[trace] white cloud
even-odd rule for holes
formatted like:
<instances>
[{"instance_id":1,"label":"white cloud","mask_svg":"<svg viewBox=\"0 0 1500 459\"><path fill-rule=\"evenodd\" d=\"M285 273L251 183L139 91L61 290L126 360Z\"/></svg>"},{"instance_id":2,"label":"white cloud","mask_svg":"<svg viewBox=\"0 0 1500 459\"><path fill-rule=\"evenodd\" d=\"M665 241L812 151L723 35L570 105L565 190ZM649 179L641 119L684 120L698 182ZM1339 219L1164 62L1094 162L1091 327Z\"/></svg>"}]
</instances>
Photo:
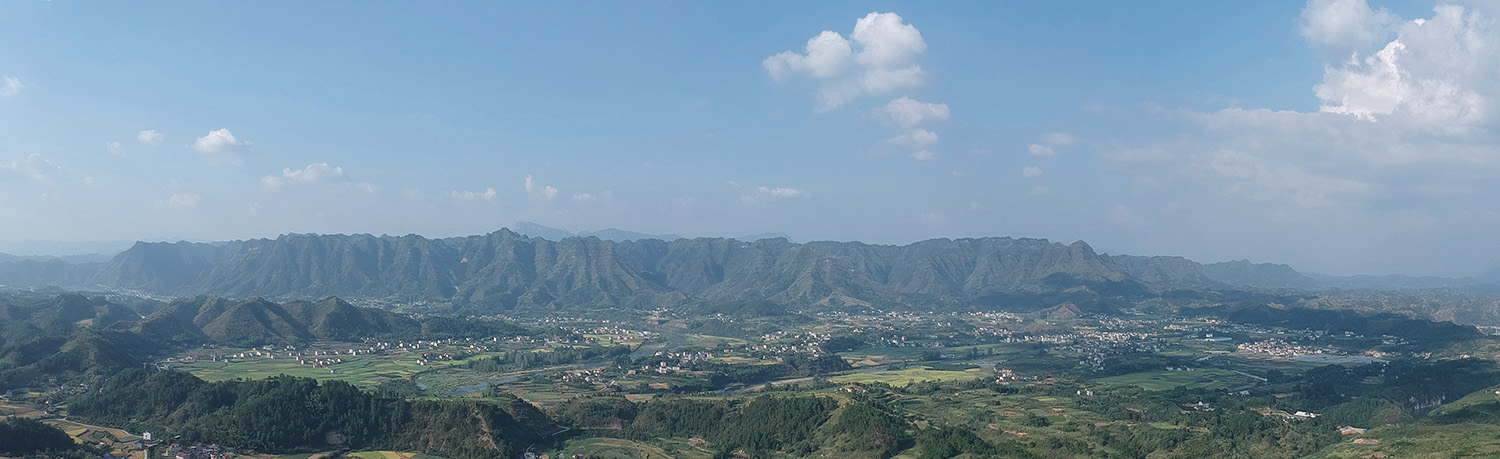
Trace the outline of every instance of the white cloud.
<instances>
[{"instance_id":1,"label":"white cloud","mask_svg":"<svg viewBox=\"0 0 1500 459\"><path fill-rule=\"evenodd\" d=\"M1362 193L1370 189L1371 185L1360 181L1309 173L1295 164L1288 162L1271 162L1235 150L1220 150L1196 161L1193 167L1206 168L1210 178L1223 181L1225 193L1251 201L1291 202L1305 208L1330 207L1336 198Z\"/></svg>"},{"instance_id":2,"label":"white cloud","mask_svg":"<svg viewBox=\"0 0 1500 459\"><path fill-rule=\"evenodd\" d=\"M461 201L469 201L474 202L479 201L492 202L496 202L498 198L497 194L494 188L488 188L482 192L462 190L464 191L448 191L447 194L450 198ZM407 195L410 200L420 199L420 191L409 189ZM409 191L416 191L415 196Z\"/></svg>"},{"instance_id":3,"label":"white cloud","mask_svg":"<svg viewBox=\"0 0 1500 459\"><path fill-rule=\"evenodd\" d=\"M751 194L743 195L740 200L746 204L753 204L766 202L774 200L786 199L799 197L805 195L804 191L798 189L786 187L771 187L759 186Z\"/></svg>"},{"instance_id":4,"label":"white cloud","mask_svg":"<svg viewBox=\"0 0 1500 459\"><path fill-rule=\"evenodd\" d=\"M116 156L126 156L126 153L121 143L117 141L110 141L105 144L107 151L112 154Z\"/></svg>"},{"instance_id":5,"label":"white cloud","mask_svg":"<svg viewBox=\"0 0 1500 459\"><path fill-rule=\"evenodd\" d=\"M949 118L950 110L947 104L922 102L904 96L889 102L886 106L876 109L875 113L883 119L899 127L907 129L919 126L929 122L945 120Z\"/></svg>"},{"instance_id":6,"label":"white cloud","mask_svg":"<svg viewBox=\"0 0 1500 459\"><path fill-rule=\"evenodd\" d=\"M1301 14L1301 34L1307 41L1324 54L1327 61L1336 62L1348 60L1353 54L1378 43L1388 36L1397 18L1384 8L1377 11L1370 9L1366 0L1310 0Z\"/></svg>"},{"instance_id":7,"label":"white cloud","mask_svg":"<svg viewBox=\"0 0 1500 459\"><path fill-rule=\"evenodd\" d=\"M253 146L251 142L236 138L228 129L219 129L197 139L193 145L194 150L208 155L212 160L226 162L236 165L241 164L244 156L248 155Z\"/></svg>"},{"instance_id":8,"label":"white cloud","mask_svg":"<svg viewBox=\"0 0 1500 459\"><path fill-rule=\"evenodd\" d=\"M1022 177L1027 178L1036 178L1042 176L1043 172L1041 168L1033 166L1024 166L1022 170Z\"/></svg>"},{"instance_id":9,"label":"white cloud","mask_svg":"<svg viewBox=\"0 0 1500 459\"><path fill-rule=\"evenodd\" d=\"M794 73L806 73L819 78L830 78L840 76L853 61L853 53L849 42L836 32L824 31L808 41L805 47L806 54L800 54L793 51L785 51L772 56L763 61L762 65L776 81L781 82Z\"/></svg>"},{"instance_id":10,"label":"white cloud","mask_svg":"<svg viewBox=\"0 0 1500 459\"><path fill-rule=\"evenodd\" d=\"M1042 185L1036 185L1031 189L1030 193L1031 195L1040 196L1049 194L1050 190L1046 187Z\"/></svg>"},{"instance_id":11,"label":"white cloud","mask_svg":"<svg viewBox=\"0 0 1500 459\"><path fill-rule=\"evenodd\" d=\"M202 195L191 193L175 193L164 199L156 202L157 208L184 209L182 210L196 208L202 201Z\"/></svg>"},{"instance_id":12,"label":"white cloud","mask_svg":"<svg viewBox=\"0 0 1500 459\"><path fill-rule=\"evenodd\" d=\"M911 157L916 160L921 161L929 161L936 160L936 154L928 150L924 149L911 153Z\"/></svg>"},{"instance_id":13,"label":"white cloud","mask_svg":"<svg viewBox=\"0 0 1500 459\"><path fill-rule=\"evenodd\" d=\"M524 188L530 197L541 200L548 201L556 197L558 191L555 187L542 185L535 182L531 175L527 175L524 179Z\"/></svg>"},{"instance_id":14,"label":"white cloud","mask_svg":"<svg viewBox=\"0 0 1500 459\"><path fill-rule=\"evenodd\" d=\"M901 17L894 13L871 13L857 21L851 36L853 41L863 46L863 50L856 56L856 60L872 68L901 68L912 64L916 56L926 51L926 45L920 33L914 26L904 23Z\"/></svg>"},{"instance_id":15,"label":"white cloud","mask_svg":"<svg viewBox=\"0 0 1500 459\"><path fill-rule=\"evenodd\" d=\"M346 182L350 180L341 167L332 166L326 163L313 163L300 170L284 169L280 175L272 175L261 178L261 183L265 188L278 188L289 183L298 184L309 184Z\"/></svg>"},{"instance_id":16,"label":"white cloud","mask_svg":"<svg viewBox=\"0 0 1500 459\"><path fill-rule=\"evenodd\" d=\"M39 183L50 184L61 171L61 167L37 154L33 153L22 159L16 159L8 162L0 163L0 171L7 171L19 174Z\"/></svg>"},{"instance_id":17,"label":"white cloud","mask_svg":"<svg viewBox=\"0 0 1500 459\"><path fill-rule=\"evenodd\" d=\"M164 135L156 130L143 130L138 133L137 138L139 143L147 145L159 145L164 139Z\"/></svg>"},{"instance_id":18,"label":"white cloud","mask_svg":"<svg viewBox=\"0 0 1500 459\"><path fill-rule=\"evenodd\" d=\"M1037 144L1031 144L1027 147L1029 154L1037 156L1051 156L1055 155L1055 151L1053 148Z\"/></svg>"},{"instance_id":19,"label":"white cloud","mask_svg":"<svg viewBox=\"0 0 1500 459\"><path fill-rule=\"evenodd\" d=\"M1237 202L1259 203L1274 209L1305 209L1362 206L1380 195L1416 193L1396 191L1404 186L1397 171L1418 162L1438 160L1440 155L1452 155L1453 160L1466 156L1445 147L1426 148L1381 125L1341 115L1318 113L1275 112L1267 110L1228 109L1210 114L1188 114L1185 119L1197 128L1195 135L1107 152L1102 156L1122 170L1130 172L1141 187L1177 189L1177 194L1195 193L1199 190L1216 190L1219 195Z\"/></svg>"},{"instance_id":20,"label":"white cloud","mask_svg":"<svg viewBox=\"0 0 1500 459\"><path fill-rule=\"evenodd\" d=\"M786 198L795 197L801 195L802 191L797 189L781 187L775 188L770 188L762 186L763 187L758 187L758 192L767 195L780 198Z\"/></svg>"},{"instance_id":21,"label":"white cloud","mask_svg":"<svg viewBox=\"0 0 1500 459\"><path fill-rule=\"evenodd\" d=\"M596 202L599 198L587 193L583 193L581 194L576 194L572 196L572 200L576 202Z\"/></svg>"},{"instance_id":22,"label":"white cloud","mask_svg":"<svg viewBox=\"0 0 1500 459\"><path fill-rule=\"evenodd\" d=\"M1350 115L1369 121L1395 122L1411 129L1463 134L1493 127L1495 119L1491 101L1500 96L1500 88L1495 77L1500 71L1500 11L1494 3L1474 3L1472 9L1452 4L1435 6L1432 18L1400 22L1385 10L1373 11L1362 1L1333 1L1313 0L1303 14L1314 19L1304 25L1304 34L1315 47L1349 48L1346 54L1329 58L1322 83L1314 88L1323 112ZM1395 38L1387 42L1386 23L1401 24L1394 29Z\"/></svg>"},{"instance_id":23,"label":"white cloud","mask_svg":"<svg viewBox=\"0 0 1500 459\"><path fill-rule=\"evenodd\" d=\"M822 81L817 93L817 111L832 110L866 94L881 94L919 86L924 82L925 74L915 59L927 49L919 31L896 14L873 12L857 20L849 40L834 31L823 31L808 41L803 52L785 51L769 57L762 62L762 66L774 80L781 82L796 74L805 74Z\"/></svg>"},{"instance_id":24,"label":"white cloud","mask_svg":"<svg viewBox=\"0 0 1500 459\"><path fill-rule=\"evenodd\" d=\"M373 194L379 191L379 187L371 183L367 182L359 182L352 185L358 191L369 194Z\"/></svg>"},{"instance_id":25,"label":"white cloud","mask_svg":"<svg viewBox=\"0 0 1500 459\"><path fill-rule=\"evenodd\" d=\"M5 76L0 78L0 97L11 97L19 93L27 87L16 78Z\"/></svg>"},{"instance_id":26,"label":"white cloud","mask_svg":"<svg viewBox=\"0 0 1500 459\"><path fill-rule=\"evenodd\" d=\"M923 129L913 129L885 141L890 144L915 149L921 149L934 144L938 142L938 135L930 131Z\"/></svg>"}]
</instances>

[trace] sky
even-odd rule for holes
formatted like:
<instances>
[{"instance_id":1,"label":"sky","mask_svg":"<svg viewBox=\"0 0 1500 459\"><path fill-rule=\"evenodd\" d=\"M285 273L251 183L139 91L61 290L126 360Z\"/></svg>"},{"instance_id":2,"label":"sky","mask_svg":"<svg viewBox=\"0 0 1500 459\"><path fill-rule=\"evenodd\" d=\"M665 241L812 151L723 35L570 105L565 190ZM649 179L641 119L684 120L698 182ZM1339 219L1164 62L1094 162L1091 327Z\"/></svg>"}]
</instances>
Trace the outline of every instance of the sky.
<instances>
[{"instance_id":1,"label":"sky","mask_svg":"<svg viewBox=\"0 0 1500 459\"><path fill-rule=\"evenodd\" d=\"M1330 0L1251 2L1151 1L1083 2L441 2L100 2L0 0L0 241L232 240L296 233L419 234L432 237L484 234L523 220L576 231L612 228L690 236L732 236L781 231L793 239L902 244L933 238L1004 236L1088 241L1099 253L1184 256L1203 262L1246 259L1330 274L1478 275L1500 260L1500 3L1479 1Z\"/></svg>"}]
</instances>

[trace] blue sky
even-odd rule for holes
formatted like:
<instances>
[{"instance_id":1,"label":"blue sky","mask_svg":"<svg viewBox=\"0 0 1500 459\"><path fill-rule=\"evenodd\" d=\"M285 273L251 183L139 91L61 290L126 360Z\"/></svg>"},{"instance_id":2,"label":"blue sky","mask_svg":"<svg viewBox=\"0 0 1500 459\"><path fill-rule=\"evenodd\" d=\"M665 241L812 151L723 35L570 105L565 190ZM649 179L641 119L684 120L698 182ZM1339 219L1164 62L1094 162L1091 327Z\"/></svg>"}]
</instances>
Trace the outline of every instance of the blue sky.
<instances>
[{"instance_id":1,"label":"blue sky","mask_svg":"<svg viewBox=\"0 0 1500 459\"><path fill-rule=\"evenodd\" d=\"M1500 97L1500 8L1481 2L1314 0L1289 2L678 3L297 3L0 1L0 240L94 241L271 237L286 232L458 235L485 233L521 220L580 231L609 227L707 237L784 231L794 238L899 243L939 237L1018 236L1087 241L1104 253L1181 255L1207 262L1246 258L1320 272L1473 275L1500 261L1495 98Z\"/></svg>"}]
</instances>

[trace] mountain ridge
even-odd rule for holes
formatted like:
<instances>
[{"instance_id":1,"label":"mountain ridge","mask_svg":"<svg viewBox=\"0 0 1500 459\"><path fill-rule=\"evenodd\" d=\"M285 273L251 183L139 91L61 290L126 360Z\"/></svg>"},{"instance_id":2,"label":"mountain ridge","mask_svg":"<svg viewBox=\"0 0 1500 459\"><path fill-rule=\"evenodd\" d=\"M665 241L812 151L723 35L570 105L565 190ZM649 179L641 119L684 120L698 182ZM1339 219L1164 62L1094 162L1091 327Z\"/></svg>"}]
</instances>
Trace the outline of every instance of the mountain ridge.
<instances>
[{"instance_id":1,"label":"mountain ridge","mask_svg":"<svg viewBox=\"0 0 1500 459\"><path fill-rule=\"evenodd\" d=\"M804 307L961 306L1044 308L1070 301L1084 309L1108 298L1143 298L1180 291L1200 296L1223 291L1313 291L1328 283L1283 265L1239 261L1204 264L1180 257L1099 254L1083 240L1067 244L1034 238L993 237L925 240L901 246L829 241L796 243L780 237L747 242L728 238L630 239L612 242L596 236L574 236L555 241L502 229L487 234L433 239L421 236L285 234L277 237L217 243L141 242L104 263L68 263L58 260L0 262L0 284L114 290L185 299L202 295L283 300L315 300L332 296L405 302L436 301L451 305L451 312L488 313L511 310L602 309L644 309L736 300L765 300ZM276 322L278 318L255 313L256 320Z\"/></svg>"}]
</instances>

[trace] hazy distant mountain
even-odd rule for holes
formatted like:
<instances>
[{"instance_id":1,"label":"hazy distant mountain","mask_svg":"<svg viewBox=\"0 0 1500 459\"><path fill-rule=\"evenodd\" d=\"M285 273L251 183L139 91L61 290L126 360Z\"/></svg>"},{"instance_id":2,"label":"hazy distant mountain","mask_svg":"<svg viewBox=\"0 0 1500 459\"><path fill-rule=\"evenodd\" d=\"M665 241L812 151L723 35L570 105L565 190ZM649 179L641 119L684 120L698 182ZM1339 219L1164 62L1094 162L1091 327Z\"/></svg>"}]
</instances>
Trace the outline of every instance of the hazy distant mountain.
<instances>
[{"instance_id":1,"label":"hazy distant mountain","mask_svg":"<svg viewBox=\"0 0 1500 459\"><path fill-rule=\"evenodd\" d=\"M0 262L11 262L28 260L42 262L54 260L60 260L69 263L99 263L108 261L114 256L94 253L85 254L54 256L50 255L13 255L5 253L0 253Z\"/></svg>"},{"instance_id":2,"label":"hazy distant mountain","mask_svg":"<svg viewBox=\"0 0 1500 459\"><path fill-rule=\"evenodd\" d=\"M1300 290L1315 289L1319 287L1317 281L1284 264L1252 263L1246 260L1234 261L1206 264L1204 274L1217 281L1233 285L1265 289L1287 289Z\"/></svg>"},{"instance_id":3,"label":"hazy distant mountain","mask_svg":"<svg viewBox=\"0 0 1500 459\"><path fill-rule=\"evenodd\" d=\"M592 236L606 241L619 242L647 239L657 239L665 241L672 241L686 237L674 234L650 234L612 228L595 231L587 231L573 232L529 222L518 222L510 229L518 234L557 241L571 237L587 237ZM774 239L779 238L790 239L786 233L780 232L769 232L732 237L738 240L752 242L764 239Z\"/></svg>"},{"instance_id":4,"label":"hazy distant mountain","mask_svg":"<svg viewBox=\"0 0 1500 459\"><path fill-rule=\"evenodd\" d=\"M1308 276L1316 280L1320 286L1348 290L1420 290L1465 289L1489 283L1497 283L1474 277L1464 278L1449 278L1426 276L1392 275L1370 275L1336 276L1309 272Z\"/></svg>"},{"instance_id":5,"label":"hazy distant mountain","mask_svg":"<svg viewBox=\"0 0 1500 459\"><path fill-rule=\"evenodd\" d=\"M140 243L106 263L74 265L57 261L0 263L0 284L100 287L133 290L157 295L187 297L208 294L227 297L304 298L342 297L445 301L467 311L563 308L647 308L713 300L764 300L800 307L917 304L1015 304L1040 307L1125 293L1144 294L1150 287L1080 241L1067 246L1039 239L991 238L925 241L904 246L833 242L794 243L780 237L749 242L720 238L608 241L595 237L571 237L556 241L526 236L504 229L487 235L432 240L418 236L324 235L289 234L277 238L221 243ZM251 308L239 320L276 324L280 315Z\"/></svg>"},{"instance_id":6,"label":"hazy distant mountain","mask_svg":"<svg viewBox=\"0 0 1500 459\"><path fill-rule=\"evenodd\" d=\"M576 236L578 235L570 231L545 226L530 222L518 222L510 229L519 234L534 237L557 241L567 238Z\"/></svg>"},{"instance_id":7,"label":"hazy distant mountain","mask_svg":"<svg viewBox=\"0 0 1500 459\"><path fill-rule=\"evenodd\" d=\"M1225 289L1234 288L1234 283L1217 280L1211 277L1204 265L1183 257L1158 256L1102 255L1116 266L1131 276L1144 282L1166 288L1191 290L1204 289Z\"/></svg>"},{"instance_id":8,"label":"hazy distant mountain","mask_svg":"<svg viewBox=\"0 0 1500 459\"><path fill-rule=\"evenodd\" d=\"M735 239L752 242L764 239L775 239L779 238L791 240L790 236L783 232L770 232L766 233L761 233L738 236L734 237Z\"/></svg>"},{"instance_id":9,"label":"hazy distant mountain","mask_svg":"<svg viewBox=\"0 0 1500 459\"><path fill-rule=\"evenodd\" d=\"M1318 281L1282 264L1254 263L1244 260L1206 264L1202 264L1182 257L1154 256L1106 255L1105 257L1117 267L1136 279L1163 288L1190 290L1254 289L1259 290L1314 290L1323 288Z\"/></svg>"},{"instance_id":10,"label":"hazy distant mountain","mask_svg":"<svg viewBox=\"0 0 1500 459\"><path fill-rule=\"evenodd\" d=\"M105 257L113 256L131 247L136 242L132 241L75 242L39 241L0 241L0 253L8 254L21 257L58 257L66 259L72 256L86 255L99 255ZM6 261L4 257L0 257L0 261Z\"/></svg>"},{"instance_id":11,"label":"hazy distant mountain","mask_svg":"<svg viewBox=\"0 0 1500 459\"><path fill-rule=\"evenodd\" d=\"M611 228L595 231L583 231L575 233L560 229L545 226L529 222L518 222L512 230L519 234L551 240L558 241L571 237L587 237L592 236L603 240L617 242L646 239L658 239L668 241L679 239L682 237L674 234L649 234Z\"/></svg>"}]
</instances>

